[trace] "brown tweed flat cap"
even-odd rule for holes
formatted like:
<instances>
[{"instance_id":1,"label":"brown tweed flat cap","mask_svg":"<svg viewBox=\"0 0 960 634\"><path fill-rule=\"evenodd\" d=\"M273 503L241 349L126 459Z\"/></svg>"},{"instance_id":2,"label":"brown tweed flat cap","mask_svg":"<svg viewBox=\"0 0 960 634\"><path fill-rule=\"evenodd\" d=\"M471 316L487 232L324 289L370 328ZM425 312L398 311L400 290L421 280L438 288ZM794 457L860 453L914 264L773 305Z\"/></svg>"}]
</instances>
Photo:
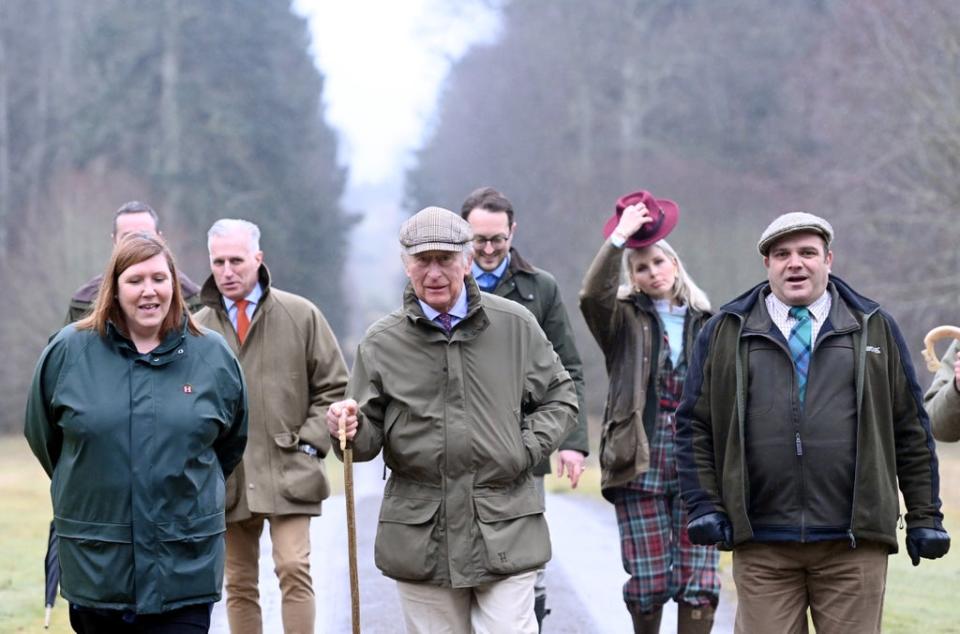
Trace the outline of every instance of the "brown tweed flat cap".
<instances>
[{"instance_id":1,"label":"brown tweed flat cap","mask_svg":"<svg viewBox=\"0 0 960 634\"><path fill-rule=\"evenodd\" d=\"M471 241L473 234L470 224L458 215L444 208L431 206L423 209L407 220L401 225L399 240L406 254L411 255L427 251L463 251L465 245Z\"/></svg>"}]
</instances>

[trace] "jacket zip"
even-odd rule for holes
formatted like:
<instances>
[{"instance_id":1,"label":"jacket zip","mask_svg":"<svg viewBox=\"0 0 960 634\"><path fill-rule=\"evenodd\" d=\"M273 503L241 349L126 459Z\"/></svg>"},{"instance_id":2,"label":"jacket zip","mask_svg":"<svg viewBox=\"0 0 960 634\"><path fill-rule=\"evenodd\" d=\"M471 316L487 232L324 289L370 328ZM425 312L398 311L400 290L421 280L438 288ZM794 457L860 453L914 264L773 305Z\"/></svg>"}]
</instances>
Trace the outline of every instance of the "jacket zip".
<instances>
[{"instance_id":1,"label":"jacket zip","mask_svg":"<svg viewBox=\"0 0 960 634\"><path fill-rule=\"evenodd\" d=\"M806 482L803 458L804 454L801 429L803 414L803 408L798 397L798 385L796 381L796 370L788 347L784 347L781 342L774 337L760 332L759 336L766 338L780 347L787 355L788 362L793 369L794 382L791 399L796 395L795 401L796 405L790 409L794 410L795 452L799 474L800 532L800 543L807 543L806 522L807 501L806 496ZM737 363L737 377L738 385L742 380L742 374L739 367L740 359L738 354ZM813 350L811 350L811 362L808 368L808 374L812 363Z\"/></svg>"},{"instance_id":2,"label":"jacket zip","mask_svg":"<svg viewBox=\"0 0 960 634\"><path fill-rule=\"evenodd\" d=\"M801 434L803 414L803 404L799 399L799 383L796 370L788 347L785 351L790 365L793 369L793 387L791 391L791 399L796 404L790 409L794 412L795 450L799 474L800 534L800 543L807 543L806 522L807 501L806 492L806 481L803 456L804 454ZM812 350L811 352L811 361L808 366L808 373L812 363Z\"/></svg>"}]
</instances>

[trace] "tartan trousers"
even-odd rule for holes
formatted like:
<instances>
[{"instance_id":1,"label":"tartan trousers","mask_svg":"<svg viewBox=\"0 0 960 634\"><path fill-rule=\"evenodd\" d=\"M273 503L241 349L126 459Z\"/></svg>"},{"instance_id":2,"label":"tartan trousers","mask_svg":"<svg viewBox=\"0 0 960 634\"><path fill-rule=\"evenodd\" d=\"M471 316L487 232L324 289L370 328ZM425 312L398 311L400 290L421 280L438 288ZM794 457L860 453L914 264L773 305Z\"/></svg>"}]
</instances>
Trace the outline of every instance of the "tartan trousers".
<instances>
[{"instance_id":1,"label":"tartan trousers","mask_svg":"<svg viewBox=\"0 0 960 634\"><path fill-rule=\"evenodd\" d=\"M716 606L719 600L720 583L717 571L719 553L715 547L694 545L689 540L686 529L686 515L678 492L667 494L652 494L625 488L615 491L615 505L621 540L621 552L624 569L630 576L623 588L623 599L630 609L649 613L658 609L670 599L697 607Z\"/></svg>"},{"instance_id":2,"label":"tartan trousers","mask_svg":"<svg viewBox=\"0 0 960 634\"><path fill-rule=\"evenodd\" d=\"M623 589L623 598L630 612L648 613L659 609L670 599L696 607L718 606L720 583L717 573L719 553L715 547L694 545L689 540L686 528L686 513L681 499L675 454L676 410L679 404L686 371L685 360L675 369L668 354L669 345L666 338L658 367L657 384L660 408L650 443L650 469L624 486L614 490L613 495L621 543L621 553L624 569L630 576Z\"/></svg>"}]
</instances>

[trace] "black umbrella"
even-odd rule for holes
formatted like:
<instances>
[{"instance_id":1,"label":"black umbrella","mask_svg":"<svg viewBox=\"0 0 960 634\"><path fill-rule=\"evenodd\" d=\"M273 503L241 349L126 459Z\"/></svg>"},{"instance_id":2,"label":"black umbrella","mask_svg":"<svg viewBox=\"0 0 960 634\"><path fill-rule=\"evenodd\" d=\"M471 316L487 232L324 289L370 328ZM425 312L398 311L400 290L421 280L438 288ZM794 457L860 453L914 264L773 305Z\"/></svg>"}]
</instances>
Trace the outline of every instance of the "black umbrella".
<instances>
[{"instance_id":1,"label":"black umbrella","mask_svg":"<svg viewBox=\"0 0 960 634\"><path fill-rule=\"evenodd\" d=\"M58 591L60 576L60 571L58 553L58 538L55 532L54 524L51 520L48 542L48 547L45 559L44 572L45 570L45 614L44 627L49 628L52 609L55 602Z\"/></svg>"}]
</instances>

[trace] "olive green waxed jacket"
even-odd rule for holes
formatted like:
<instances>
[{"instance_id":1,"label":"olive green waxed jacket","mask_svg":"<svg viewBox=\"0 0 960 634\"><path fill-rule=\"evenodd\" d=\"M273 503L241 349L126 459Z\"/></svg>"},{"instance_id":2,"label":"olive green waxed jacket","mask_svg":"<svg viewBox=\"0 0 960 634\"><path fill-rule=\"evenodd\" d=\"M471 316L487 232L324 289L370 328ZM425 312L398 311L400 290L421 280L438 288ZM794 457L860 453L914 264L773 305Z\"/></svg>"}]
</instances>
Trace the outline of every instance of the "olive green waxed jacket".
<instances>
[{"instance_id":1,"label":"olive green waxed jacket","mask_svg":"<svg viewBox=\"0 0 960 634\"><path fill-rule=\"evenodd\" d=\"M343 397L347 382L347 368L334 334L319 309L307 299L271 287L268 269L261 264L258 280L264 293L255 309L244 343L240 345L213 277L207 279L201 292L205 306L195 317L197 322L221 334L239 359L247 381L249 397L249 437L242 463L227 482L227 522L243 521L255 513L270 515L320 515L323 500L329 496L330 490L323 459L329 451L329 435L325 420L327 406ZM298 450L299 443L311 444L318 452L317 458Z\"/></svg>"},{"instance_id":2,"label":"olive green waxed jacket","mask_svg":"<svg viewBox=\"0 0 960 634\"><path fill-rule=\"evenodd\" d=\"M523 258L515 249L511 249L509 265L492 293L524 305L533 314L574 382L577 392L579 411L577 425L558 447L562 450L575 450L587 456L589 452L588 429L584 397L585 390L581 358L577 349L573 333L557 282L549 272L533 266ZM534 473L541 476L550 472L550 463L548 457L535 468Z\"/></svg>"},{"instance_id":3,"label":"olive green waxed jacket","mask_svg":"<svg viewBox=\"0 0 960 634\"><path fill-rule=\"evenodd\" d=\"M533 468L551 453L576 424L577 400L575 385L530 312L511 301L478 291L475 280L467 276L468 315L447 335L438 324L426 319L411 286L406 289L403 308L373 323L359 345L347 395L359 402L359 430L352 443L355 460L370 460L380 452L391 471L381 508L375 547L376 565L391 578L449 587L471 587L541 567L550 557L550 542L542 503L534 484Z\"/></svg>"},{"instance_id":4,"label":"olive green waxed jacket","mask_svg":"<svg viewBox=\"0 0 960 634\"><path fill-rule=\"evenodd\" d=\"M246 409L244 384L239 364L220 336L208 331L198 337L185 330L172 332L150 353L142 354L110 324L106 337L68 325L53 338L38 362L26 410L25 435L33 451L50 478L61 571L61 593L71 603L91 607L155 614L191 604L214 603L220 596L224 564L225 478L239 462L246 442Z\"/></svg>"},{"instance_id":5,"label":"olive green waxed jacket","mask_svg":"<svg viewBox=\"0 0 960 634\"><path fill-rule=\"evenodd\" d=\"M955 442L960 440L960 391L957 390L955 378L954 365L960 346L960 341L954 340L941 360L941 365L924 397L924 404L929 415L933 435L938 440L944 442Z\"/></svg>"}]
</instances>

